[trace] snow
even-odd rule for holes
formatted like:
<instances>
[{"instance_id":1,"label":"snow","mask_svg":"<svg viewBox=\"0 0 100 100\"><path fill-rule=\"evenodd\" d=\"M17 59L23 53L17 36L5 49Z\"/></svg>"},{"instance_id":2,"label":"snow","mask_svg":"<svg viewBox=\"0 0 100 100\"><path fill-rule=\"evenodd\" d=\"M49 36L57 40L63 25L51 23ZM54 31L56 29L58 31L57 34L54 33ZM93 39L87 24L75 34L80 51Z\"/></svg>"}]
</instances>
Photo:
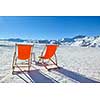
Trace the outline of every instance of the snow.
<instances>
[{"instance_id":1,"label":"snow","mask_svg":"<svg viewBox=\"0 0 100 100\"><path fill-rule=\"evenodd\" d=\"M64 68L70 71L76 72L82 75L91 79L92 79L100 81L100 48L98 47L93 48L91 47L84 47L74 46L60 45L56 53L57 53L58 63L59 66ZM13 83L21 83L26 82L21 79L21 78L16 75L12 75L12 62L14 50L15 49L14 47L15 43L9 42L0 42L0 44L4 45L5 46L0 46L0 82ZM36 67L36 69L39 69L41 73L45 76L55 80L62 83L66 83L77 82L76 80L69 78L71 77L66 77L66 76L58 72L54 71L50 72L45 69L44 67L38 66L33 63L32 67ZM36 58L36 62L38 59L38 57L41 53L44 47L44 44L40 44L36 43L34 46L33 52L35 52ZM22 73L21 77L22 77L28 81L29 82L31 81L26 78ZM99 40L100 38L98 38L98 42Z\"/></svg>"},{"instance_id":2,"label":"snow","mask_svg":"<svg viewBox=\"0 0 100 100\"><path fill-rule=\"evenodd\" d=\"M70 46L77 46L84 47L82 46L87 47L100 47L100 36L94 36L96 37L91 36L91 37L86 36L83 38L84 37L76 38L73 40L73 37L72 39L69 39L73 41L67 42L69 41L62 39L58 41L62 43L59 44L66 44Z\"/></svg>"}]
</instances>

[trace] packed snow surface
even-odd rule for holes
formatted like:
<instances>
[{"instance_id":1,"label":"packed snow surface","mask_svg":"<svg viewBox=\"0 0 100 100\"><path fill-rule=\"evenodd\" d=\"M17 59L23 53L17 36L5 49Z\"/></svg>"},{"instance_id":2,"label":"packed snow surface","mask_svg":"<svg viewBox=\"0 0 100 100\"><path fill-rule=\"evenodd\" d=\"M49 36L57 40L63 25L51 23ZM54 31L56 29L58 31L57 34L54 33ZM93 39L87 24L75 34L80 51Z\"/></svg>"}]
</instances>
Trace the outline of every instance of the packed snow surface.
<instances>
[{"instance_id":1,"label":"packed snow surface","mask_svg":"<svg viewBox=\"0 0 100 100\"><path fill-rule=\"evenodd\" d=\"M56 52L58 60L58 64L59 66L64 68L70 71L76 72L80 74L89 78L94 79L100 81L100 48L98 47L93 48L91 47L82 47L74 46L60 45ZM16 75L12 75L11 70L12 72L12 63L15 46L14 47L15 43L5 42L1 42L0 45L0 82L13 83L23 83L24 81ZM60 82L66 83L69 82L74 82L74 80L69 78L70 77L65 77L64 75L60 74L57 72L49 72L44 69L44 71L42 68L41 72L50 77L51 77ZM35 52L35 56L37 62L38 58L38 57L41 53L44 47L44 44L35 44L34 47L33 52ZM37 68L39 69L39 65ZM24 76L24 75L22 77L26 78Z\"/></svg>"}]
</instances>

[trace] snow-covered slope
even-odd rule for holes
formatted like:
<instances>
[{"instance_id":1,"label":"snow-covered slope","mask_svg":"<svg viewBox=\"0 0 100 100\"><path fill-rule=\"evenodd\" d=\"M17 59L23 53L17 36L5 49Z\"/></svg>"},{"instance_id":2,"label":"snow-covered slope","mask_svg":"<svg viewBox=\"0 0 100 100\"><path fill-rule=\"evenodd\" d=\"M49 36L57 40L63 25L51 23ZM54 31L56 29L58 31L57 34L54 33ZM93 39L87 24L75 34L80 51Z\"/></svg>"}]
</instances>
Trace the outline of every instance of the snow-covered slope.
<instances>
[{"instance_id":1,"label":"snow-covered slope","mask_svg":"<svg viewBox=\"0 0 100 100\"><path fill-rule=\"evenodd\" d=\"M62 42L63 43L61 44L66 43L68 44L69 43L69 47L70 46L75 46L88 47L100 47L100 36L92 37L94 36L90 37L84 36L85 37L81 37L73 38L73 41L71 42L72 41L68 42L68 41Z\"/></svg>"}]
</instances>

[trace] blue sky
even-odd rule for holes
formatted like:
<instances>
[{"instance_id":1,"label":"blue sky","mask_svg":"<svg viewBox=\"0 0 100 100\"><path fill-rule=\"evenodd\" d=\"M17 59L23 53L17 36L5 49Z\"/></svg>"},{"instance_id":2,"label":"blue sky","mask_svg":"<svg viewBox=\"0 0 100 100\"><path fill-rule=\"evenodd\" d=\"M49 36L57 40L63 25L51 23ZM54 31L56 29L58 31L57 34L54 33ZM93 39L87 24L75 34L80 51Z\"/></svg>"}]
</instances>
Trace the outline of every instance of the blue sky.
<instances>
[{"instance_id":1,"label":"blue sky","mask_svg":"<svg viewBox=\"0 0 100 100\"><path fill-rule=\"evenodd\" d=\"M31 39L59 39L65 37L73 37L77 35L81 35L94 36L100 35L100 17L94 16L62 16L0 16L0 38L14 38Z\"/></svg>"}]
</instances>

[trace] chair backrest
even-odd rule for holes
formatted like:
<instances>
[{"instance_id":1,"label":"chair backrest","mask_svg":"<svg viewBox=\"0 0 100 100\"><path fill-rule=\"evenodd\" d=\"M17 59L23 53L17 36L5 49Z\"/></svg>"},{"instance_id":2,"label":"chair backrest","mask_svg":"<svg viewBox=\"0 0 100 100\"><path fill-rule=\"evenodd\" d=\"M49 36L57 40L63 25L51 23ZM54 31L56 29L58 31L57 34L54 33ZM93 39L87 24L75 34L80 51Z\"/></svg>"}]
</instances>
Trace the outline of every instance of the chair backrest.
<instances>
[{"instance_id":1,"label":"chair backrest","mask_svg":"<svg viewBox=\"0 0 100 100\"><path fill-rule=\"evenodd\" d=\"M32 49L32 45L22 44L17 44L18 55L18 59L25 60L30 58Z\"/></svg>"},{"instance_id":2,"label":"chair backrest","mask_svg":"<svg viewBox=\"0 0 100 100\"><path fill-rule=\"evenodd\" d=\"M46 45L46 49L45 53L43 57L45 59L50 59L55 53L57 49L58 45Z\"/></svg>"}]
</instances>

